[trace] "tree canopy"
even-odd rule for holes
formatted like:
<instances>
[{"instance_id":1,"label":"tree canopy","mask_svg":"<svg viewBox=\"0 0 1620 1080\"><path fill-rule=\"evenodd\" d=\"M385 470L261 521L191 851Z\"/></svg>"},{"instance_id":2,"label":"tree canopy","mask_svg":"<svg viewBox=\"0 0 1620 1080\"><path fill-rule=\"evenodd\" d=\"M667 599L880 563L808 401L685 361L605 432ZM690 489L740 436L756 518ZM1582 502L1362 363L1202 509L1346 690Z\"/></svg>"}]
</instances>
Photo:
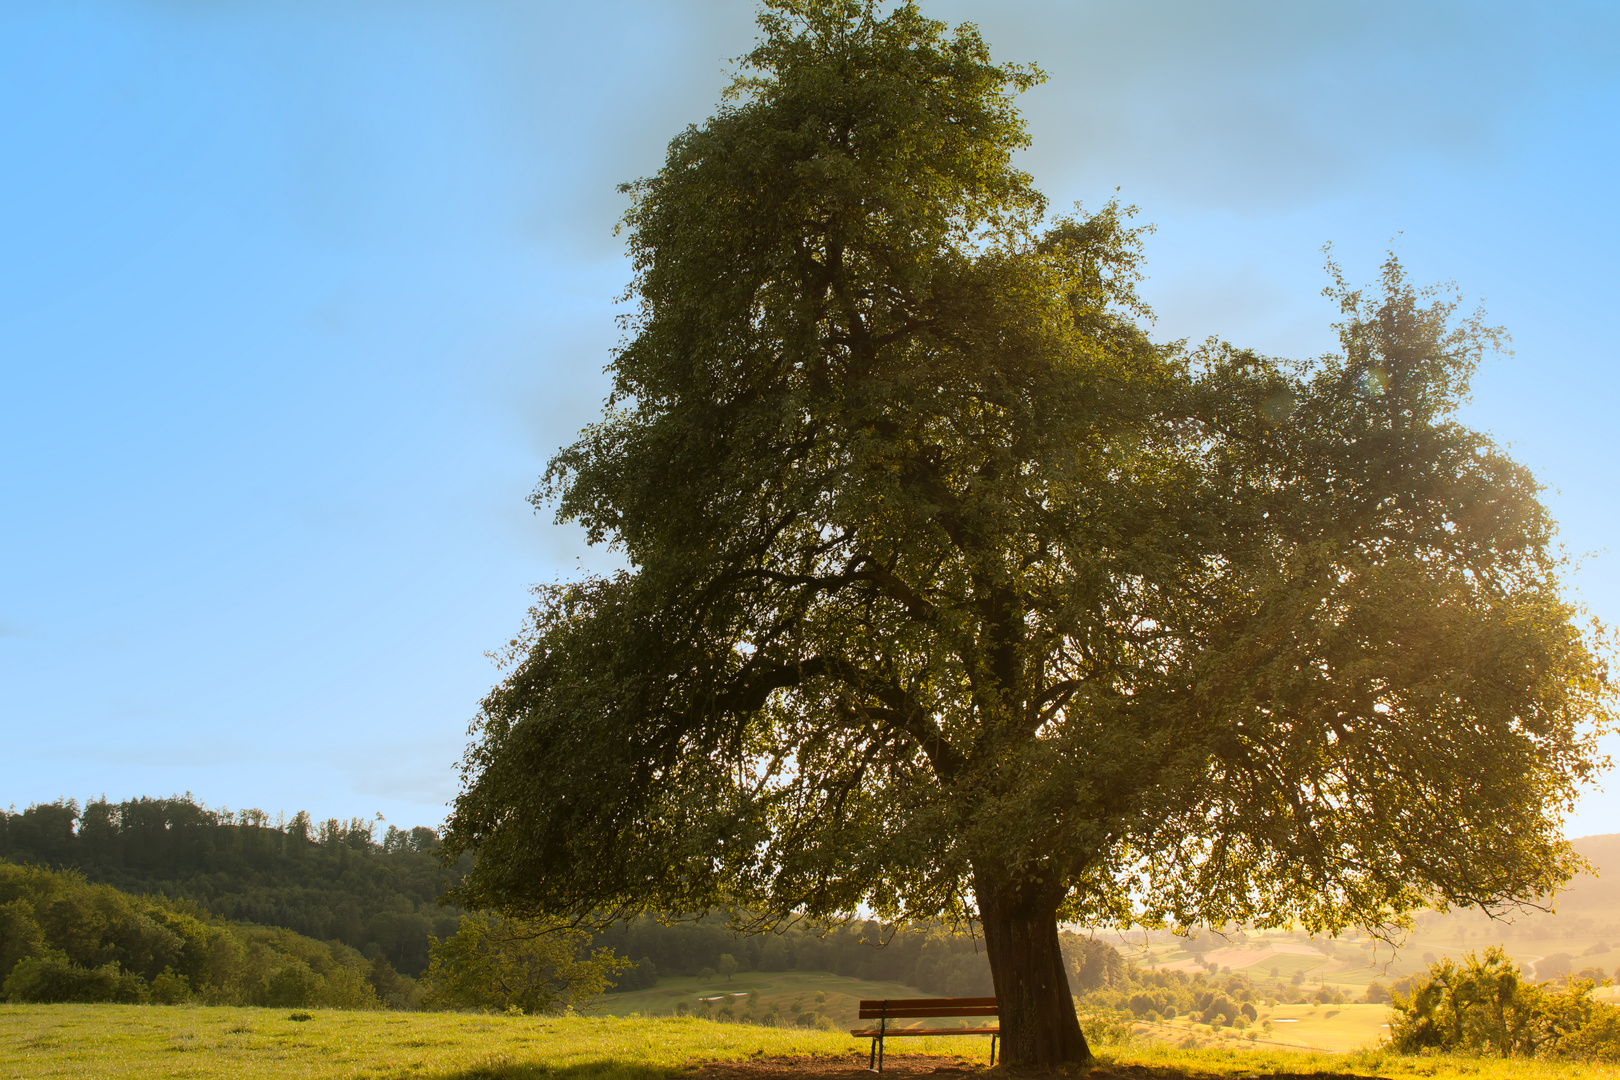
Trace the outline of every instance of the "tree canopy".
<instances>
[{"instance_id":1,"label":"tree canopy","mask_svg":"<svg viewBox=\"0 0 1620 1080\"><path fill-rule=\"evenodd\" d=\"M1530 473L1454 416L1476 363L1501 337L1447 294L1413 287L1393 258L1370 295L1334 276L1340 353L1294 364L1226 345L1155 344L1135 289L1143 233L1119 205L1055 218L1011 155L1028 142L1012 96L1043 78L1037 68L995 63L977 30L858 0L766 0L760 41L716 116L674 138L661 172L628 187L633 308L605 416L555 457L534 498L623 555L625 571L545 587L477 719L445 852L477 855L457 899L515 917L595 920L732 905L771 921L796 916L975 919L986 939L1009 1063L1086 1059L1063 975L1056 922L1384 925L1423 902L1508 906L1544 895L1573 871L1559 816L1598 763L1592 733L1614 720L1600 645L1560 593L1553 529Z\"/></svg>"}]
</instances>

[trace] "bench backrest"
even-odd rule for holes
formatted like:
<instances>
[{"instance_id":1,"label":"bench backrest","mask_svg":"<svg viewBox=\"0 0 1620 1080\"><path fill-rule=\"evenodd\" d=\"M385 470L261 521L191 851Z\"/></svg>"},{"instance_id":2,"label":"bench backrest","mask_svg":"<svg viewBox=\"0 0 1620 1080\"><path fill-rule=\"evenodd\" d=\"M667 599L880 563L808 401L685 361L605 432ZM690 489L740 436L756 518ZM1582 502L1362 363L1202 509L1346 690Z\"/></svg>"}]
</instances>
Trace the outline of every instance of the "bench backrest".
<instances>
[{"instance_id":1,"label":"bench backrest","mask_svg":"<svg viewBox=\"0 0 1620 1080\"><path fill-rule=\"evenodd\" d=\"M958 998L891 999L864 999L859 1002L859 1019L979 1016L998 1016L997 998L993 997L966 997Z\"/></svg>"}]
</instances>

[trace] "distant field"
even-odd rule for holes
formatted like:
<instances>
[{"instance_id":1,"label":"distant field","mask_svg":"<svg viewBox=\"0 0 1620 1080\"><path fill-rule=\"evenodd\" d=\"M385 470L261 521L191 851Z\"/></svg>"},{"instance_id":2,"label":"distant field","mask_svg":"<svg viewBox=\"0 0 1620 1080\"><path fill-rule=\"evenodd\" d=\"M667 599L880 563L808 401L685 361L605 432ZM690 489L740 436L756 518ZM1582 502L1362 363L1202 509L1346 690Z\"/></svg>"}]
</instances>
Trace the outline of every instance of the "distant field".
<instances>
[{"instance_id":1,"label":"distant field","mask_svg":"<svg viewBox=\"0 0 1620 1080\"><path fill-rule=\"evenodd\" d=\"M1387 983L1422 972L1431 960L1499 946L1539 979L1554 974L1538 963L1561 954L1570 957L1572 972L1596 967L1612 978L1620 967L1620 890L1611 879L1620 874L1620 834L1578 838L1571 843L1599 872L1580 873L1555 899L1556 911L1523 910L1495 920L1474 909L1417 913L1417 928L1405 936L1398 949L1382 942L1356 941L1327 941L1270 932L1208 947L1202 958L1259 980L1269 979L1273 968L1285 980L1300 972L1313 988L1321 981L1358 997L1370 981ZM1196 970L1196 958L1179 943L1159 937L1151 947L1137 934L1107 939L1139 966ZM1325 956L1290 954L1282 950L1298 944L1318 948ZM1603 866L1610 867L1609 879L1599 876Z\"/></svg>"},{"instance_id":2,"label":"distant field","mask_svg":"<svg viewBox=\"0 0 1620 1080\"><path fill-rule=\"evenodd\" d=\"M728 981L723 978L703 980L693 977L661 977L655 989L605 995L594 1003L591 1011L619 1016L639 1015L652 1017L673 1015L679 1002L696 1011L707 1002L711 1014L727 1003L737 1015L749 1006L750 991L759 994L752 1007L754 1017L761 1020L774 1004L783 1025L796 1026L797 1016L808 1013L827 1017L835 1030L846 1031L858 1024L858 1002L862 999L923 997L917 989L898 983L868 981L822 972L741 972ZM955 1045L965 1051L982 1041L987 1056L989 1039L957 1036ZM928 1022L928 1026L976 1026L977 1021L946 1019ZM817 994L825 995L825 1002L816 1002Z\"/></svg>"},{"instance_id":3,"label":"distant field","mask_svg":"<svg viewBox=\"0 0 1620 1080\"><path fill-rule=\"evenodd\" d=\"M1387 1035L1388 1007L1381 1005L1317 1005L1299 1004L1260 1009L1261 1022L1270 1019L1273 1028L1268 1032L1259 1024L1241 1032L1227 1027L1215 1033L1207 1024L1185 1019L1155 1023L1139 1022L1132 1026L1137 1034L1148 1039L1172 1044L1186 1042L1199 1047L1236 1047L1261 1045L1271 1047L1342 1052L1374 1048Z\"/></svg>"},{"instance_id":4,"label":"distant field","mask_svg":"<svg viewBox=\"0 0 1620 1080\"><path fill-rule=\"evenodd\" d=\"M1530 972L1541 959L1563 952L1573 959L1573 971L1596 966L1612 977L1620 963L1620 936L1616 936L1613 948L1601 948L1610 942L1594 935L1535 939L1515 935L1516 925L1502 922L1474 932L1478 936L1449 938L1433 933L1413 932L1398 951L1383 943L1358 958L1323 955L1305 955L1252 948L1211 950L1204 959L1261 982L1274 977L1288 979L1300 972L1312 988L1320 983L1341 988L1348 995L1359 996L1373 980L1388 985L1397 979L1423 972L1431 961L1424 957L1460 959L1465 952L1481 953L1487 946L1498 945ZM1199 967L1188 951L1160 946L1149 950L1121 951L1143 968L1194 971ZM1543 979L1549 972L1535 972ZM1288 939L1275 939L1285 945Z\"/></svg>"}]
</instances>

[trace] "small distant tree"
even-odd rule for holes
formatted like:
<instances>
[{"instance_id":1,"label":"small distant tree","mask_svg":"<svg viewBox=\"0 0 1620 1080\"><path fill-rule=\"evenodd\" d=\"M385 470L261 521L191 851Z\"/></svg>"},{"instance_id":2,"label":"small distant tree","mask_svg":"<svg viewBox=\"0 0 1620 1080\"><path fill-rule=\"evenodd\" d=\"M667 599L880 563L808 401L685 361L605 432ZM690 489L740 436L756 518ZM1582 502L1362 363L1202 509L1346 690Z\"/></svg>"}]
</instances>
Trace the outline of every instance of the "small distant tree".
<instances>
[{"instance_id":1,"label":"small distant tree","mask_svg":"<svg viewBox=\"0 0 1620 1080\"><path fill-rule=\"evenodd\" d=\"M433 939L431 961L423 979L428 988L424 1003L436 1008L469 1008L516 1009L532 1014L557 1012L605 992L614 973L628 965L628 960L614 955L610 949L589 950L590 935L579 931L494 917L465 915L456 933L443 941Z\"/></svg>"},{"instance_id":2,"label":"small distant tree","mask_svg":"<svg viewBox=\"0 0 1620 1080\"><path fill-rule=\"evenodd\" d=\"M718 962L719 972L729 983L739 967L737 959L730 953L720 955Z\"/></svg>"},{"instance_id":3,"label":"small distant tree","mask_svg":"<svg viewBox=\"0 0 1620 1080\"><path fill-rule=\"evenodd\" d=\"M1127 974L1125 961L1116 948L1101 940L1070 934L1064 935L1063 943L1072 989L1081 994L1125 983Z\"/></svg>"}]
</instances>

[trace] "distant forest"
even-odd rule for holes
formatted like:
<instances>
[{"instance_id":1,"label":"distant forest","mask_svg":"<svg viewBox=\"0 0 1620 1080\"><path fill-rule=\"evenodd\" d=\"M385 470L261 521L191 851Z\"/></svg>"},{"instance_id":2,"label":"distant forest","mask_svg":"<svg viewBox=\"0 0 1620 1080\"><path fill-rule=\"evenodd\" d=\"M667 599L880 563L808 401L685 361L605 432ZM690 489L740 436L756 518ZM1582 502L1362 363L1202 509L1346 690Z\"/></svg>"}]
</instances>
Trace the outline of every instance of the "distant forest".
<instances>
[{"instance_id":1,"label":"distant forest","mask_svg":"<svg viewBox=\"0 0 1620 1080\"><path fill-rule=\"evenodd\" d=\"M389 826L379 838L374 823L364 819L315 821L305 812L274 821L263 810L214 810L186 798L140 798L119 803L60 801L0 815L0 859L79 871L89 880L133 894L151 894L190 902L223 919L289 929L316 940L341 942L371 959L382 954L397 971L416 977L428 966L429 937L453 935L463 912L437 903L459 870L440 865L437 833L422 826L406 831Z\"/></svg>"},{"instance_id":2,"label":"distant forest","mask_svg":"<svg viewBox=\"0 0 1620 1080\"><path fill-rule=\"evenodd\" d=\"M353 1009L418 1007L422 995L415 981L400 975L379 955L368 963L358 952L340 943L315 941L285 929L226 922L184 901L128 894L106 885L89 883L78 873L0 862L0 995L12 1002L103 1002L176 1004L192 1000L215 1005L316 1006Z\"/></svg>"},{"instance_id":3,"label":"distant forest","mask_svg":"<svg viewBox=\"0 0 1620 1080\"><path fill-rule=\"evenodd\" d=\"M127 892L187 901L226 920L285 928L319 941L338 942L371 959L381 956L402 975L418 976L428 967L430 938L446 938L456 931L463 911L438 901L461 868L441 866L435 830L386 828L379 837L375 824L363 819L314 821L306 812L272 820L263 810L213 810L186 797L137 799L120 802L64 800L0 815L0 859L80 872L89 880ZM597 934L593 947L607 946L637 963L618 978L619 991L649 987L661 976L727 971L729 961L737 971L821 971L912 986L925 993L963 996L993 993L982 942L938 927L900 929L867 922L826 929L798 927L779 934L738 935L718 915L663 924L646 916ZM1062 942L1072 985L1077 993L1123 983L1125 966L1113 948L1067 933Z\"/></svg>"},{"instance_id":4,"label":"distant forest","mask_svg":"<svg viewBox=\"0 0 1620 1080\"><path fill-rule=\"evenodd\" d=\"M734 962L736 972L797 970L827 972L870 980L902 983L934 996L991 996L994 990L982 940L937 926L898 928L873 921L855 922L831 929L805 926L774 933L738 935L718 916L664 925L649 915L615 926L598 935L595 941L638 963L618 978L618 990L634 990L654 985L657 974L700 975L705 969L724 974ZM1126 966L1115 948L1066 931L1060 936L1072 990L1079 993L1127 983Z\"/></svg>"}]
</instances>

